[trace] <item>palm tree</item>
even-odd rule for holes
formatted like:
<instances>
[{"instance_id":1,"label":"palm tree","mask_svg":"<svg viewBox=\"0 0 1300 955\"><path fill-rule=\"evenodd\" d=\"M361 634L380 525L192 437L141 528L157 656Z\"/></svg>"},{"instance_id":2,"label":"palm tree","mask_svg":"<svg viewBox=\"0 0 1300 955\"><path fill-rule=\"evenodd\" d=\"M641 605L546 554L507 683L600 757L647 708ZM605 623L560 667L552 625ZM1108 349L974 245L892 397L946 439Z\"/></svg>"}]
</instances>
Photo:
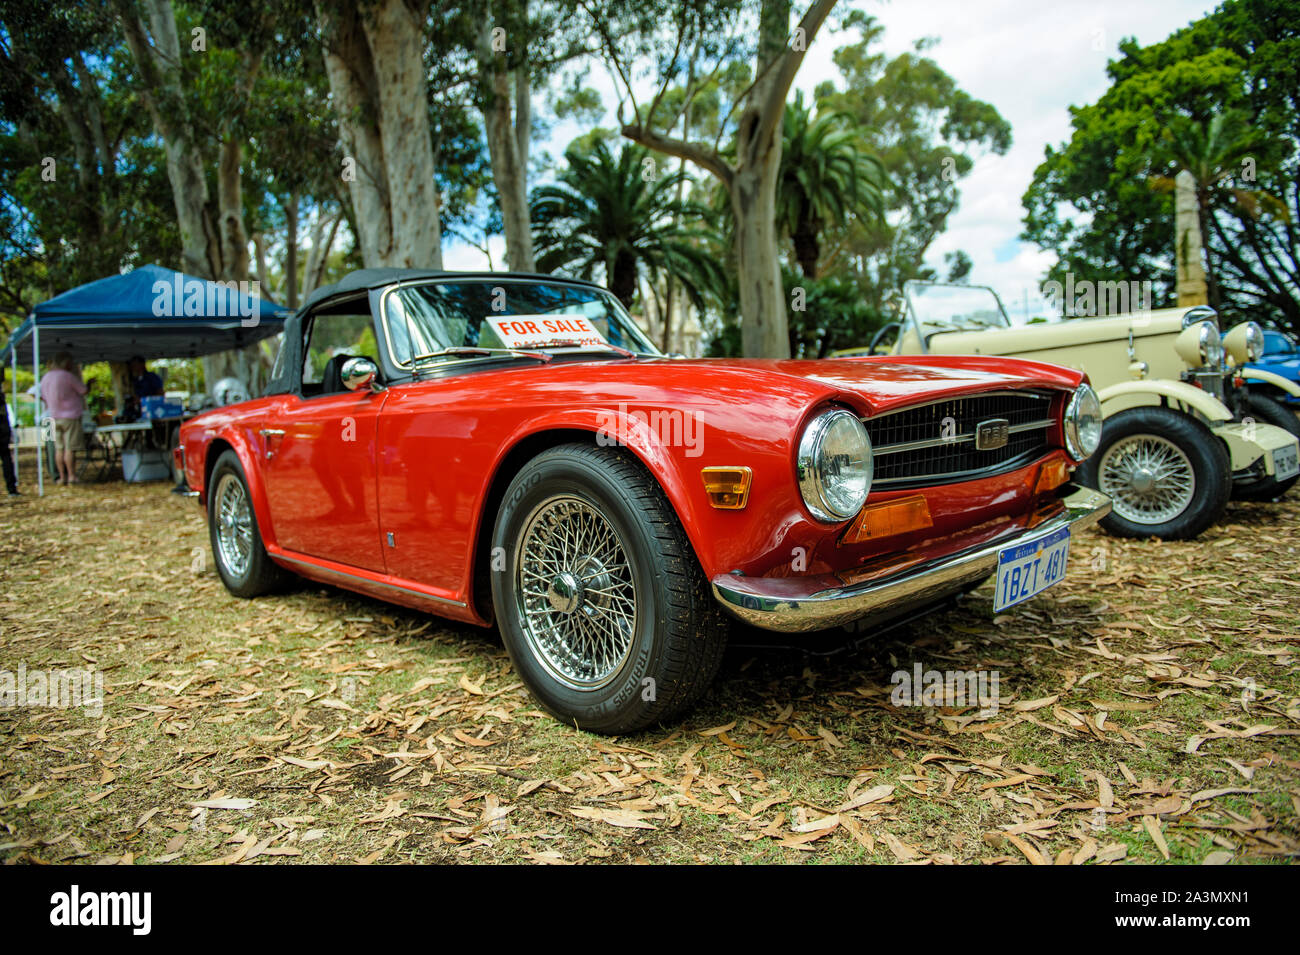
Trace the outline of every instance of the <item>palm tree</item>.
<instances>
[{"instance_id":1,"label":"palm tree","mask_svg":"<svg viewBox=\"0 0 1300 955\"><path fill-rule=\"evenodd\" d=\"M818 112L814 119L813 110L804 106L802 91L785 107L784 137L777 197L777 224L792 240L796 258L805 278L816 278L821 249L821 235L827 227L844 224L854 217L881 219L884 214L885 174L881 162L863 149L864 136L849 115L838 112Z\"/></svg>"},{"instance_id":2,"label":"palm tree","mask_svg":"<svg viewBox=\"0 0 1300 955\"><path fill-rule=\"evenodd\" d=\"M538 187L531 194L530 209L539 271L565 270L590 279L600 271L608 288L630 309L641 276L657 282L661 274L673 274L697 307L703 307L703 296L722 284L722 266L706 247L709 231L684 224L702 220L707 214L703 206L675 197L675 186L686 177L683 171L661 173L656 158L648 149L628 142L616 156L602 138L586 149L573 143L566 152L567 167L559 173L557 184Z\"/></svg>"},{"instance_id":3,"label":"palm tree","mask_svg":"<svg viewBox=\"0 0 1300 955\"><path fill-rule=\"evenodd\" d=\"M1246 216L1255 220L1267 211L1287 219L1287 207L1281 199L1262 190L1246 188L1236 185L1243 170L1256 161L1265 147L1264 137L1250 125L1249 116L1242 111L1231 110L1217 114L1205 123L1183 115L1172 116L1164 127L1158 160L1171 173L1149 177L1152 187L1165 192L1176 192L1178 173L1185 171L1192 177L1196 203L1195 223L1178 227L1177 252L1181 257L1184 248L1195 249L1204 245L1206 260L1206 287L1209 303L1217 309L1222 304L1208 241L1210 224L1215 206L1226 201L1236 204ZM1197 229L1200 239L1186 234L1192 227Z\"/></svg>"}]
</instances>

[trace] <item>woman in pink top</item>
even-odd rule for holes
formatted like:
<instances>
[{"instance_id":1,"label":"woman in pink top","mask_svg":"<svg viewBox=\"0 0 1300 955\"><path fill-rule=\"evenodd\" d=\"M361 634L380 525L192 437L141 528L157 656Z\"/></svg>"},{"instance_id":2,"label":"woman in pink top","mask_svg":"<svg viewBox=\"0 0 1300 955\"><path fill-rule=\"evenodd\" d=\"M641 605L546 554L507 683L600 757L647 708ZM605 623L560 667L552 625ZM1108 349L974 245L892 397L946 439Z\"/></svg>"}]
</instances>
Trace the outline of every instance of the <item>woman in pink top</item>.
<instances>
[{"instance_id":1,"label":"woman in pink top","mask_svg":"<svg viewBox=\"0 0 1300 955\"><path fill-rule=\"evenodd\" d=\"M54 429L55 459L60 484L76 484L75 451L85 445L81 421L85 405L84 398L88 388L81 380L71 356L66 351L57 354L40 383L41 397L46 409L46 415L53 420Z\"/></svg>"}]
</instances>

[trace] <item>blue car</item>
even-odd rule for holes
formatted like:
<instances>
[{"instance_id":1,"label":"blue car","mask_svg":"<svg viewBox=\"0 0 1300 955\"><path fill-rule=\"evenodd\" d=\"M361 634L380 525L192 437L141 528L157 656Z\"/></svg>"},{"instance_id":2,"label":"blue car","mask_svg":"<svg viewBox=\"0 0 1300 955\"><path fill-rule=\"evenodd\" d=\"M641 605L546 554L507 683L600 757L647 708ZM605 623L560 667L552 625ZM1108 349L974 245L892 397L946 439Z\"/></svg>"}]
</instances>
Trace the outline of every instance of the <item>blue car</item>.
<instances>
[{"instance_id":1,"label":"blue car","mask_svg":"<svg viewBox=\"0 0 1300 955\"><path fill-rule=\"evenodd\" d=\"M1291 337L1277 330L1267 329L1264 333L1264 348L1260 358L1245 367L1275 374L1300 386L1300 348ZM1292 396L1278 389L1268 389L1274 398L1293 407L1300 407L1300 397Z\"/></svg>"},{"instance_id":2,"label":"blue car","mask_svg":"<svg viewBox=\"0 0 1300 955\"><path fill-rule=\"evenodd\" d=\"M1264 329L1264 353L1255 361L1247 366L1248 369L1256 369L1262 372L1270 372L1300 386L1300 347L1296 346L1295 338L1274 329ZM1267 388L1271 395L1276 399L1295 408L1300 408L1300 398L1294 395L1289 395L1280 388Z\"/></svg>"}]
</instances>

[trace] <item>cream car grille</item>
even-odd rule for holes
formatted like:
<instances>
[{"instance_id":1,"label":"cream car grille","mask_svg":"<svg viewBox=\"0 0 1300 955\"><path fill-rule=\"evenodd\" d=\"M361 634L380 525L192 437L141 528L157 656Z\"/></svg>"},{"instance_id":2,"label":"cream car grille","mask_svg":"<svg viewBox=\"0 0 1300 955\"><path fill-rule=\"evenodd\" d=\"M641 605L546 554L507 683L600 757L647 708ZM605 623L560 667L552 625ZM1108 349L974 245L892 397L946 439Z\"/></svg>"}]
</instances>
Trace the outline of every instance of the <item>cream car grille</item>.
<instances>
[{"instance_id":1,"label":"cream car grille","mask_svg":"<svg viewBox=\"0 0 1300 955\"><path fill-rule=\"evenodd\" d=\"M920 486L978 478L1017 468L1041 456L1051 447L1057 422L1051 415L1052 396L1037 391L982 393L956 399L943 400L863 419L873 445L874 487ZM986 450L979 448L976 438L981 423L995 433L1006 420L1006 444Z\"/></svg>"}]
</instances>

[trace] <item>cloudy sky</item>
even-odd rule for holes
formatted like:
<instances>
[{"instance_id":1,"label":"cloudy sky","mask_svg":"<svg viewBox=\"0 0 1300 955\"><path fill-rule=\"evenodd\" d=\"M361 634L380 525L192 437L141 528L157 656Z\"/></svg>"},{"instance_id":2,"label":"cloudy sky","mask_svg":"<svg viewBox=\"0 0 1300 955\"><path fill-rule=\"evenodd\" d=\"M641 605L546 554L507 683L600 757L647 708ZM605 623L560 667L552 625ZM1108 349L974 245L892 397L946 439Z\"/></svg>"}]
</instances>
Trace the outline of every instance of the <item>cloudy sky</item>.
<instances>
[{"instance_id":1,"label":"cloudy sky","mask_svg":"<svg viewBox=\"0 0 1300 955\"><path fill-rule=\"evenodd\" d=\"M894 0L888 2L857 0L851 5L871 12L885 27L883 42L887 54L897 55L925 36L939 40L929 55L971 95L993 104L1012 125L1014 145L1005 156L980 156L971 174L960 183L962 203L928 253L927 262L943 272L943 253L963 248L974 261L971 281L994 286L1015 318L1022 316L1027 302L1031 313L1042 313L1046 307L1036 291L1053 257L1020 240L1021 198L1046 147L1069 138L1069 106L1094 102L1107 88L1105 66L1122 38L1130 36L1147 45L1213 10L1210 0ZM840 79L829 54L853 38L824 32L809 51L796 85L810 91L819 81ZM477 249L449 242L445 252L448 268L485 268L487 263ZM566 123L558 126L544 148L556 156L580 130ZM503 260L503 242L494 241L491 248L498 267ZM613 91L592 74L592 84Z\"/></svg>"}]
</instances>

